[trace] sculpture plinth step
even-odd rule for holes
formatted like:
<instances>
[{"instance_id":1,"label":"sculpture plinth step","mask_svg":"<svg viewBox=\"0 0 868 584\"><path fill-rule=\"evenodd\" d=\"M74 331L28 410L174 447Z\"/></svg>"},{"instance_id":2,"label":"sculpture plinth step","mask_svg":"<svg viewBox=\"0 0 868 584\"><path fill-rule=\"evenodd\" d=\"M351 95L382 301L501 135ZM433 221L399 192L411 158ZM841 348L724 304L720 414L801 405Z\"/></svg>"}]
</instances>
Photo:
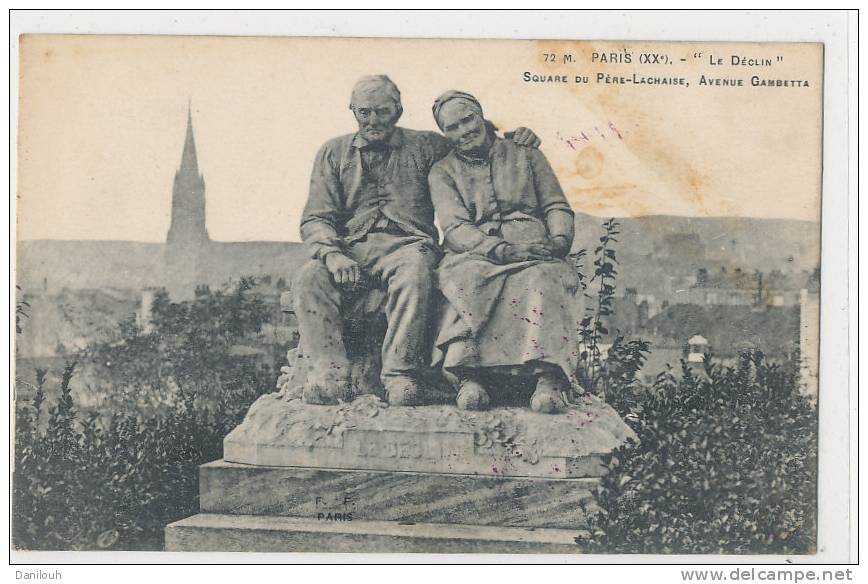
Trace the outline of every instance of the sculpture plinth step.
<instances>
[{"instance_id":1,"label":"sculpture plinth step","mask_svg":"<svg viewBox=\"0 0 868 584\"><path fill-rule=\"evenodd\" d=\"M166 529L166 551L322 552L339 553L358 552L387 553L579 553L580 549L574 540L580 533L571 530L495 527L452 524L405 524L387 521L327 521L289 517L212 514L202 513L171 524Z\"/></svg>"},{"instance_id":2,"label":"sculpture plinth step","mask_svg":"<svg viewBox=\"0 0 868 584\"><path fill-rule=\"evenodd\" d=\"M254 403L243 422L224 439L224 457L227 461L256 465L488 475L563 478L599 477L606 471L601 459L635 435L611 407L593 396L588 396L564 413L555 415L539 414L524 408L501 408L484 412L466 412L451 406L389 407L374 396L363 396L350 403L333 406L308 405L299 399L285 399L281 394L269 394Z\"/></svg>"},{"instance_id":3,"label":"sculpture plinth step","mask_svg":"<svg viewBox=\"0 0 868 584\"><path fill-rule=\"evenodd\" d=\"M586 511L595 507L592 491L599 479L559 479L432 473L251 466L223 461L216 461L200 467L200 512L219 514L290 516L313 520L341 521L351 516L353 521L397 521L401 522L542 528L584 529L587 524Z\"/></svg>"}]
</instances>

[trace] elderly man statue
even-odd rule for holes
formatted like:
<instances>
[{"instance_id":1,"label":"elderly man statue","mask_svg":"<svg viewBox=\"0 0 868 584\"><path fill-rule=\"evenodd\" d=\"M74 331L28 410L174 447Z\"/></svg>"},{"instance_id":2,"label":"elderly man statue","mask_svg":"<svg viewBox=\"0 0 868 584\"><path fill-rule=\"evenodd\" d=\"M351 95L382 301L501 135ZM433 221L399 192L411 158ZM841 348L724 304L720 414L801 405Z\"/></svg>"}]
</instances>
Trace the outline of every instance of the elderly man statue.
<instances>
[{"instance_id":1,"label":"elderly man statue","mask_svg":"<svg viewBox=\"0 0 868 584\"><path fill-rule=\"evenodd\" d=\"M449 151L448 142L437 133L409 130L395 126L403 111L398 88L387 76L379 75L361 78L353 88L350 107L358 123L358 132L327 141L316 154L307 203L301 221L301 235L312 258L296 275L293 287L302 349L309 366L303 397L307 403L330 404L351 399L350 366L342 336L342 310L363 291L374 288L384 289L387 329L382 349L381 379L390 405L415 405L421 401L420 378L429 365L432 337L432 301L435 283L434 272L440 257L428 180L429 169ZM512 138L518 143L536 147L540 142L530 130L519 129Z\"/></svg>"}]
</instances>

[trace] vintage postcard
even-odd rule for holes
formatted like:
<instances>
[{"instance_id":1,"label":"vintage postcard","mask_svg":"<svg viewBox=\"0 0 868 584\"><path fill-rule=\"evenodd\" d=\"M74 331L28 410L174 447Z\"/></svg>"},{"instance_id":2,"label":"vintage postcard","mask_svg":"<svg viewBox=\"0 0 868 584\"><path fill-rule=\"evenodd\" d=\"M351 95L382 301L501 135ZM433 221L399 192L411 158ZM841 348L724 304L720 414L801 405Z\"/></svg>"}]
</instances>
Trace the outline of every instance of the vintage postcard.
<instances>
[{"instance_id":1,"label":"vintage postcard","mask_svg":"<svg viewBox=\"0 0 868 584\"><path fill-rule=\"evenodd\" d=\"M815 554L817 546L820 239L824 81L824 44L626 41L49 35L22 35L19 60L12 549L19 550L570 554Z\"/></svg>"}]
</instances>

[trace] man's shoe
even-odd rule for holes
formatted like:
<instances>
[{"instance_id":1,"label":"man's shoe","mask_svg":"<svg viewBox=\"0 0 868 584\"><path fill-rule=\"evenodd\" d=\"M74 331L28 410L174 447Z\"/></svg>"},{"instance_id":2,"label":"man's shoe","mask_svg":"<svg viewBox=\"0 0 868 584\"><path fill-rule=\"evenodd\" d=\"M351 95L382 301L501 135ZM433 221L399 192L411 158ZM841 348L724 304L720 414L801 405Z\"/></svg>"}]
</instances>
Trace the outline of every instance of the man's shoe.
<instances>
[{"instance_id":1,"label":"man's shoe","mask_svg":"<svg viewBox=\"0 0 868 584\"><path fill-rule=\"evenodd\" d=\"M482 385L475 381L465 380L461 384L456 403L459 409L472 411L487 410L490 405L490 399L488 394Z\"/></svg>"},{"instance_id":2,"label":"man's shoe","mask_svg":"<svg viewBox=\"0 0 868 584\"><path fill-rule=\"evenodd\" d=\"M530 400L530 407L533 411L541 413L552 414L558 413L567 408L561 394L561 385L554 376L546 375L541 375L538 380L535 391Z\"/></svg>"},{"instance_id":3,"label":"man's shoe","mask_svg":"<svg viewBox=\"0 0 868 584\"><path fill-rule=\"evenodd\" d=\"M409 377L395 377L384 383L388 402L391 406L412 406L419 405L420 397L420 392L419 387L416 381Z\"/></svg>"},{"instance_id":4,"label":"man's shoe","mask_svg":"<svg viewBox=\"0 0 868 584\"><path fill-rule=\"evenodd\" d=\"M335 405L342 401L347 401L349 396L349 387L345 384L335 383L331 384L309 383L304 386L302 398L307 404L320 405Z\"/></svg>"}]
</instances>

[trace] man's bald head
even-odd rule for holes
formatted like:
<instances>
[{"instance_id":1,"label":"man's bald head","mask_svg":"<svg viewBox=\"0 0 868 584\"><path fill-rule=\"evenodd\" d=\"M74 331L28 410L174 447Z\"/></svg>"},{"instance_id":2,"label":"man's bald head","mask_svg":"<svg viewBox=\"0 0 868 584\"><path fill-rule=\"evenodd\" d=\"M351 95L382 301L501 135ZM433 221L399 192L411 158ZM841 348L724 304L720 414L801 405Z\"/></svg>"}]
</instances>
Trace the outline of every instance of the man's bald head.
<instances>
[{"instance_id":1,"label":"man's bald head","mask_svg":"<svg viewBox=\"0 0 868 584\"><path fill-rule=\"evenodd\" d=\"M353 87L351 96L350 109L354 108L355 104L377 97L383 96L388 98L397 106L399 110L402 110L400 91L393 81L387 75L369 75L359 79Z\"/></svg>"}]
</instances>

